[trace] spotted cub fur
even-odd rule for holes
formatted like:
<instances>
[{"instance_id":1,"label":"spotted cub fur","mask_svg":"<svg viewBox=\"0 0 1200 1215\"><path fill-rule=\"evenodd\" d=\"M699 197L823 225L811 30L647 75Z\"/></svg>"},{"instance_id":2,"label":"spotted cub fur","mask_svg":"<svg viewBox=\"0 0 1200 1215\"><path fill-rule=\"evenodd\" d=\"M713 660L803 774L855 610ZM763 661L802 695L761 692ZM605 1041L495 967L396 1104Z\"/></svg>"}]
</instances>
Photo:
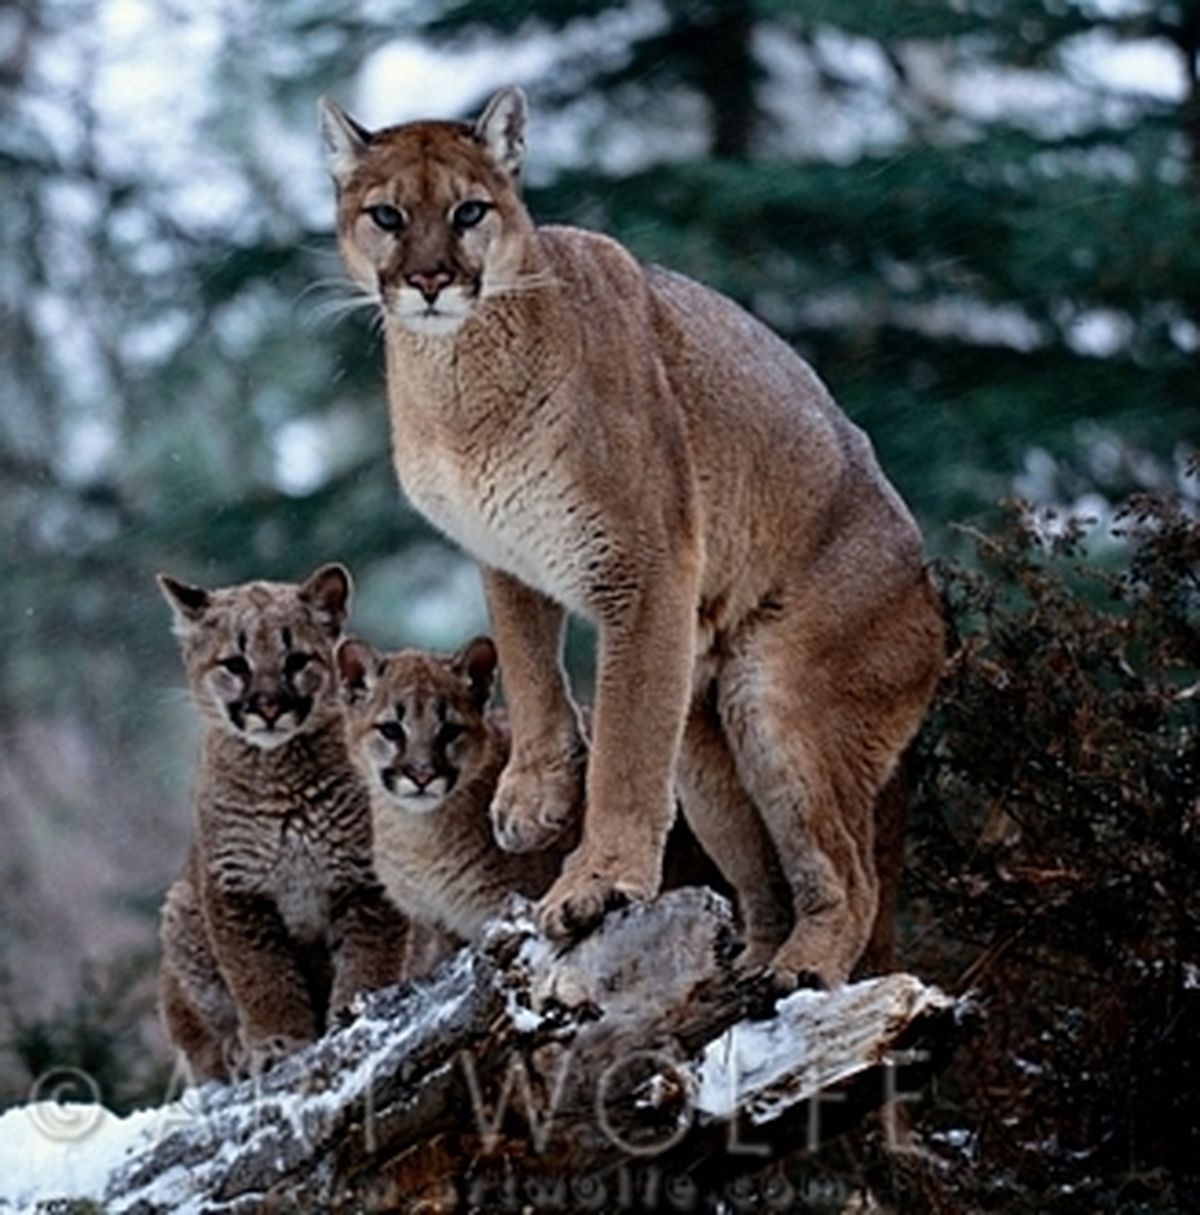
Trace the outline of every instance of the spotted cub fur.
<instances>
[{"instance_id":1,"label":"spotted cub fur","mask_svg":"<svg viewBox=\"0 0 1200 1215\"><path fill-rule=\"evenodd\" d=\"M167 1034L197 1079L226 1079L267 1065L317 1037L358 991L385 985L400 978L406 925L385 895L372 869L370 811L366 787L346 753L333 652L349 605L350 577L342 566L328 564L300 585L256 581L211 592L162 575L158 582L172 609L191 691L205 725L194 791L196 831L185 869L168 892L161 919L160 1009Z\"/></svg>"},{"instance_id":2,"label":"spotted cub fur","mask_svg":"<svg viewBox=\"0 0 1200 1215\"><path fill-rule=\"evenodd\" d=\"M338 645L337 658L346 706L346 728L350 754L370 787L376 868L390 896L414 921L433 926L460 939L471 939L513 892L539 897L556 877L568 844L520 856L503 851L494 840L488 805L509 752L509 731L500 710L487 708L496 666L496 651L489 638L475 638L453 657L412 650L379 655L363 642L349 638Z\"/></svg>"}]
</instances>

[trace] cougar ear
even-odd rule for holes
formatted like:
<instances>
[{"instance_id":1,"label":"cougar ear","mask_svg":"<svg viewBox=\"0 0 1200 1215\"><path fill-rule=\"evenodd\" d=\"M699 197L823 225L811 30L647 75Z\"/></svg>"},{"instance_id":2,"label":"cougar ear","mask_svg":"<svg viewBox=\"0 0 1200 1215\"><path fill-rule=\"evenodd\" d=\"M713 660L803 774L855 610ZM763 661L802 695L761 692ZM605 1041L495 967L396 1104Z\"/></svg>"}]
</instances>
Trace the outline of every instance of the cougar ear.
<instances>
[{"instance_id":1,"label":"cougar ear","mask_svg":"<svg viewBox=\"0 0 1200 1215\"><path fill-rule=\"evenodd\" d=\"M311 605L330 638L337 638L348 613L351 591L351 579L348 570L338 563L330 563L317 569L299 588L299 597Z\"/></svg>"},{"instance_id":2,"label":"cougar ear","mask_svg":"<svg viewBox=\"0 0 1200 1215\"><path fill-rule=\"evenodd\" d=\"M488 636L479 636L468 642L451 660L451 669L465 679L469 685L477 705L481 710L490 696L498 659L494 643Z\"/></svg>"},{"instance_id":3,"label":"cougar ear","mask_svg":"<svg viewBox=\"0 0 1200 1215\"><path fill-rule=\"evenodd\" d=\"M520 88L513 86L501 90L492 97L474 126L474 136L487 150L499 166L514 180L519 177L525 150L524 134L527 114L527 102L525 94Z\"/></svg>"},{"instance_id":4,"label":"cougar ear","mask_svg":"<svg viewBox=\"0 0 1200 1215\"><path fill-rule=\"evenodd\" d=\"M210 592L200 587L179 581L164 573L158 573L157 578L158 584L174 615L175 632L181 636L185 635L202 617L210 602Z\"/></svg>"},{"instance_id":5,"label":"cougar ear","mask_svg":"<svg viewBox=\"0 0 1200 1215\"><path fill-rule=\"evenodd\" d=\"M380 659L368 644L356 638L345 638L336 646L335 659L343 696L348 703L352 703L370 691L371 686L381 667Z\"/></svg>"},{"instance_id":6,"label":"cougar ear","mask_svg":"<svg viewBox=\"0 0 1200 1215\"><path fill-rule=\"evenodd\" d=\"M372 137L371 133L348 115L329 97L321 97L318 102L319 124L326 151L328 168L338 186L343 186L366 151Z\"/></svg>"}]
</instances>

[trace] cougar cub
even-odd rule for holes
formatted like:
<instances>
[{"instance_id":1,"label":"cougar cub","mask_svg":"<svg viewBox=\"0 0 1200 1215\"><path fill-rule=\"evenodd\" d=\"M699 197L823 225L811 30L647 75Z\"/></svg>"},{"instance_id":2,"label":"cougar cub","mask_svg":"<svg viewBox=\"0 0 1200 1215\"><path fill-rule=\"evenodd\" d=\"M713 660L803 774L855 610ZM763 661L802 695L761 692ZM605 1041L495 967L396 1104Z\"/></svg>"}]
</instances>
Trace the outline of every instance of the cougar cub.
<instances>
[{"instance_id":1,"label":"cougar cub","mask_svg":"<svg viewBox=\"0 0 1200 1215\"><path fill-rule=\"evenodd\" d=\"M520 856L503 851L495 842L489 817L490 802L509 751L508 728L498 710L487 709L497 661L495 648L489 638L477 638L452 657L411 650L381 655L359 640L344 639L335 651L346 703L346 729L350 753L370 787L376 868L391 898L418 923L432 925L460 939L471 939L513 891L539 897L557 876L566 846Z\"/></svg>"},{"instance_id":2,"label":"cougar cub","mask_svg":"<svg viewBox=\"0 0 1200 1215\"><path fill-rule=\"evenodd\" d=\"M168 891L161 922L160 1011L169 1039L185 1056L196 1079L224 1078L264 1066L318 1036L356 993L400 978L405 922L387 899L372 869L370 815L366 788L346 752L332 651L347 612L351 581L344 567L327 564L300 585L258 581L210 592L160 574L159 584L172 609L191 691L205 724L194 794L196 833L184 871Z\"/></svg>"}]
</instances>

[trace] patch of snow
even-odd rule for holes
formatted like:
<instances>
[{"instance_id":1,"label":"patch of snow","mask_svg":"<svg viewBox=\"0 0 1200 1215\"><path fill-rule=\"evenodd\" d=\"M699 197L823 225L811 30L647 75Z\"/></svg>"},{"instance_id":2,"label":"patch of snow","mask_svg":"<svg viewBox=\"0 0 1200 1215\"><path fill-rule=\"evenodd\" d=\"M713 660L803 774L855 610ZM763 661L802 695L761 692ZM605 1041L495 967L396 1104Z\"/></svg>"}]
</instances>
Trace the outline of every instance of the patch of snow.
<instances>
[{"instance_id":1,"label":"patch of snow","mask_svg":"<svg viewBox=\"0 0 1200 1215\"><path fill-rule=\"evenodd\" d=\"M1165 37L1124 40L1106 30L1096 30L1074 38L1063 49L1063 60L1068 70L1087 86L1148 97L1170 104L1180 104L1187 95L1186 61Z\"/></svg>"},{"instance_id":2,"label":"patch of snow","mask_svg":"<svg viewBox=\"0 0 1200 1215\"><path fill-rule=\"evenodd\" d=\"M55 1101L43 1101L11 1108L0 1115L0 1211L31 1209L36 1202L52 1199L90 1199L98 1202L115 1167L154 1143L169 1107L140 1110L122 1118L97 1104L61 1104Z\"/></svg>"},{"instance_id":3,"label":"patch of snow","mask_svg":"<svg viewBox=\"0 0 1200 1215\"><path fill-rule=\"evenodd\" d=\"M1109 358L1127 348L1136 330L1133 320L1126 314L1113 309L1092 309L1072 317L1067 324L1065 338L1068 345L1076 352L1086 357Z\"/></svg>"},{"instance_id":4,"label":"patch of snow","mask_svg":"<svg viewBox=\"0 0 1200 1215\"><path fill-rule=\"evenodd\" d=\"M776 1019L768 1022L740 1022L706 1047L699 1068L696 1105L699 1110L719 1118L730 1118L743 1102L747 1092L762 1090L794 1068L794 1060L809 1053L808 1027L802 1014L810 1013L824 993L799 990L778 1006Z\"/></svg>"},{"instance_id":5,"label":"patch of snow","mask_svg":"<svg viewBox=\"0 0 1200 1215\"><path fill-rule=\"evenodd\" d=\"M777 1004L775 1018L768 1022L741 1021L705 1047L694 1074L696 1111L721 1121L740 1109L746 1112L753 1124L764 1125L808 1094L829 1089L852 1075L879 1064L869 1047L891 1020L903 1021L952 1001L936 988L926 988L912 975L894 974L826 991L800 990Z\"/></svg>"}]
</instances>

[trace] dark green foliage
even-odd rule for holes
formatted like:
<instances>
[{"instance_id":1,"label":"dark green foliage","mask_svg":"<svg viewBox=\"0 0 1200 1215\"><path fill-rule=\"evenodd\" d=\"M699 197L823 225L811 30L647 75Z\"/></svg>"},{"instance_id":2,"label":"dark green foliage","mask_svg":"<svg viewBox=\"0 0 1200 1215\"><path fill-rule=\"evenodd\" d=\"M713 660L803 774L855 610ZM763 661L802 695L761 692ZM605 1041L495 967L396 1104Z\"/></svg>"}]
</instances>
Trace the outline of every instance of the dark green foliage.
<instances>
[{"instance_id":1,"label":"dark green foliage","mask_svg":"<svg viewBox=\"0 0 1200 1215\"><path fill-rule=\"evenodd\" d=\"M699 155L647 156L644 167L609 172L592 163L532 193L536 213L613 231L638 252L710 282L761 314L813 361L843 404L875 436L884 464L926 521L971 516L1004 495L1035 446L1051 456L1055 472L1040 492L1068 502L1092 490L1111 497L1171 484L1175 451L1200 443L1195 377L1200 200L1195 82L1182 102L1080 84L1078 71L1063 71L1081 36L1120 40L1153 35L1184 64L1196 42L1196 6L1146 7L1117 19L1043 0L966 4L928 3L760 3L735 6L750 24L743 37L710 38L705 45L712 76L686 72L692 29L718 6L666 5L664 25L633 40L626 55L581 55L567 97L549 86L541 106L573 102L589 87L606 89L607 110L594 141L635 122L650 141L681 121L688 98L701 100L709 132ZM1078 84L1068 120L1051 110L970 110L940 103L910 59L919 46L938 48L943 72L969 82L961 96L987 100L995 72L1029 71L1028 88L1068 76ZM746 42L788 50L807 64L814 81L786 114L765 108L762 78L741 65ZM822 117L851 102L866 106L853 152L829 159L821 153ZM717 128L720 114L742 112L748 96L756 113L733 142ZM876 67L857 76L838 55L848 38Z\"/></svg>"},{"instance_id":2,"label":"dark green foliage","mask_svg":"<svg viewBox=\"0 0 1200 1215\"><path fill-rule=\"evenodd\" d=\"M1195 85L1181 102L1078 84L1077 117L968 109L984 82L946 102L913 65L913 50L935 51L945 75L1038 69L1049 80L1077 77L1064 59L1079 36L1156 37L1183 62L1195 39L1196 5L1134 8L1119 19L1055 0L872 2L758 0L740 5L674 0L630 22L617 3L428 3L345 13L300 0L248 5L224 29L200 157L215 158L247 186L246 204L230 217L183 216L167 179L106 161L83 119L77 144L54 143L36 115L59 104L28 56L14 56L0 82L11 116L0 139L5 179L1 344L8 370L0 435L1 505L10 542L0 557L0 580L21 590L0 641L5 671L26 672L0 698L45 696L50 651L71 668L103 658L121 667L120 639L146 631L157 567L216 583L258 575L299 576L311 562L340 556L366 571L429 533L391 489L378 345L363 323L320 323L316 284L338 276L328 224L314 226L300 183L272 163L271 129L316 141L312 103L327 88L348 100L357 67L389 39L420 32L449 49L536 32L576 32L544 79L533 81L532 162L555 115L570 113L584 131L577 168L531 174L530 202L540 219L588 223L737 297L796 343L875 440L885 465L941 547L947 521L973 515L1007 492L1034 447L1053 461L1040 491L1061 500L1169 486L1177 449L1200 442L1194 378L1200 203L1196 182ZM278 436L296 422L329 427L346 437L319 483L280 498ZM15 45L47 45L85 19L87 7L61 1L17 12ZM89 420L101 420L120 455L81 475L65 469L61 453ZM1106 358L1079 349L1078 334L1102 310L1120 334ZM39 291L72 300L70 343L29 305ZM857 114L855 136L837 153L822 144L823 126L836 115ZM779 54L804 67L787 93L773 76ZM171 646L163 629L148 650L167 664Z\"/></svg>"},{"instance_id":3,"label":"dark green foliage","mask_svg":"<svg viewBox=\"0 0 1200 1215\"><path fill-rule=\"evenodd\" d=\"M911 959L924 973L979 993L986 1012L986 1030L963 1052L935 1104L925 1109L926 1130L957 1128L968 1145L945 1176L926 1181L953 1209L1052 1210L1195 1210L1200 1189L1200 884L1200 524L1172 502L1140 497L1119 513L1110 537L1088 534L1098 552L1087 558L1082 525L1023 508L1014 510L1004 531L978 538L980 569L943 565L942 578L955 637L949 668L918 750L910 867Z\"/></svg>"}]
</instances>

